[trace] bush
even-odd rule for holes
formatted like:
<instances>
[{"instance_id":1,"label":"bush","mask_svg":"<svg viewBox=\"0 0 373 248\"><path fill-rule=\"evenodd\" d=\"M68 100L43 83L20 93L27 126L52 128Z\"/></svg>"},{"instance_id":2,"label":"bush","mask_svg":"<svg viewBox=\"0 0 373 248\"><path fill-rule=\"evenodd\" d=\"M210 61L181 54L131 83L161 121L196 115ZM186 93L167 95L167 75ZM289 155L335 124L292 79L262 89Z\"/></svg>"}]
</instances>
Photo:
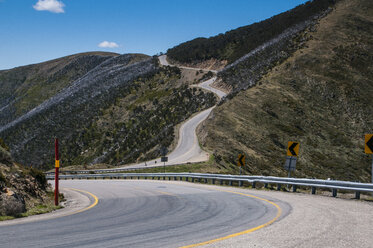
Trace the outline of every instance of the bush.
<instances>
[{"instance_id":1,"label":"bush","mask_svg":"<svg viewBox=\"0 0 373 248\"><path fill-rule=\"evenodd\" d=\"M43 172L39 170L34 168L30 168L29 173L31 176L35 178L35 179L40 185L42 189L45 189L47 185L47 180Z\"/></svg>"}]
</instances>

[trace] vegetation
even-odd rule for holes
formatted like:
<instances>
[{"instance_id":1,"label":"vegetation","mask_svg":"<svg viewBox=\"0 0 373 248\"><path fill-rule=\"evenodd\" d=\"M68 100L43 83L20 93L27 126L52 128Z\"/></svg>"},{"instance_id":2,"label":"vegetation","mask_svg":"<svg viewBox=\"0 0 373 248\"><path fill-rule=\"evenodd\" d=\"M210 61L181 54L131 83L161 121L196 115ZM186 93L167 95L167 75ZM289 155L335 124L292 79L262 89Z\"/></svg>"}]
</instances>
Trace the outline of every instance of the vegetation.
<instances>
[{"instance_id":1,"label":"vegetation","mask_svg":"<svg viewBox=\"0 0 373 248\"><path fill-rule=\"evenodd\" d=\"M14 218L21 217L48 212L57 208L53 206L53 193L46 191L51 190L48 186L44 173L34 168L27 168L14 162L10 156L3 156L3 153L9 153L0 147L0 157L4 158L0 162L0 221Z\"/></svg>"},{"instance_id":2,"label":"vegetation","mask_svg":"<svg viewBox=\"0 0 373 248\"><path fill-rule=\"evenodd\" d=\"M175 67L158 67L158 59L142 55L128 54L119 56L104 62L88 73L70 88L66 88L53 97L55 102L44 104L40 110L3 131L1 135L10 146L16 159L22 163L45 169L50 168L53 164L53 137L59 137L61 149L61 159L64 166L79 164L104 163L119 164L157 157L160 145L169 146L174 138L174 126L187 118L194 113L214 105L216 100L213 94L194 89L190 89L181 81L181 71ZM77 91L71 91L75 86Z\"/></svg>"},{"instance_id":3,"label":"vegetation","mask_svg":"<svg viewBox=\"0 0 373 248\"><path fill-rule=\"evenodd\" d=\"M283 32L288 28L305 21L315 15L327 9L334 4L337 0L314 0L298 6L296 8L272 17L264 21L229 31L224 34L220 34L216 36L208 38L199 38L183 43L168 50L167 54L170 59L183 63L188 63L205 61L211 59L216 59L221 61L225 60L231 63L268 41L274 38Z\"/></svg>"},{"instance_id":4,"label":"vegetation","mask_svg":"<svg viewBox=\"0 0 373 248\"><path fill-rule=\"evenodd\" d=\"M200 137L205 137L201 142L207 149L214 153L217 162L227 167L236 163L238 153L245 153L248 166L245 173L253 174L285 176L287 172L283 169L288 141L300 141L300 152L294 176L338 179L355 181L370 182L371 168L370 169L371 158L363 153L363 134L373 132L371 95L373 91L372 78L373 45L372 40L373 29L372 0L345 0L337 3L336 10L321 19L315 30L302 47L286 60L276 66L260 79L257 85L239 93L230 100L223 103L214 110L213 118L210 118L200 132Z\"/></svg>"},{"instance_id":5,"label":"vegetation","mask_svg":"<svg viewBox=\"0 0 373 248\"><path fill-rule=\"evenodd\" d=\"M72 83L72 82L81 77L104 61L118 55L113 53L94 52L90 53L83 53L69 56L37 64L19 67L9 70L0 71L0 126L5 124L24 114Z\"/></svg>"}]
</instances>

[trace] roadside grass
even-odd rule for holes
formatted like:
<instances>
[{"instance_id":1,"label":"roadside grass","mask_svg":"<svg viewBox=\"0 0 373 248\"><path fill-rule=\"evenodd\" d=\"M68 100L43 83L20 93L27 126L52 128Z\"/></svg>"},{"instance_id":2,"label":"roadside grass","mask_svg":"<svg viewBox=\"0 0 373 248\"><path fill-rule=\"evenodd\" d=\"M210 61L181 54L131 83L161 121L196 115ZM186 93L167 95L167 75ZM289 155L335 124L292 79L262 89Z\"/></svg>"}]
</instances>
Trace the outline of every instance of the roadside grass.
<instances>
[{"instance_id":1,"label":"roadside grass","mask_svg":"<svg viewBox=\"0 0 373 248\"><path fill-rule=\"evenodd\" d=\"M57 206L54 205L54 192L52 191L48 191L47 193L47 197L46 201L42 204L39 204L34 206L30 208L24 213L19 214L14 216L0 216L0 221L12 220L13 219L27 217L34 215L36 215L48 213L58 209L64 208L61 205ZM65 201L64 195L63 194L59 194L60 203L61 202Z\"/></svg>"}]
</instances>

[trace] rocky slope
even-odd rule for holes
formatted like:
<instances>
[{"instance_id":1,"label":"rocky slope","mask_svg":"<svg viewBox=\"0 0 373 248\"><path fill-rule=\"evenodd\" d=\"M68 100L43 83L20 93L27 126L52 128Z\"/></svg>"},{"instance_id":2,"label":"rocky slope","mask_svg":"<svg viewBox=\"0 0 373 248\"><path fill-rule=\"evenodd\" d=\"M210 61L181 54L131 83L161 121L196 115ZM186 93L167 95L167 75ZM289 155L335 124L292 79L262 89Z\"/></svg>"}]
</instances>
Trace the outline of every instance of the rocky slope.
<instances>
[{"instance_id":1,"label":"rocky slope","mask_svg":"<svg viewBox=\"0 0 373 248\"><path fill-rule=\"evenodd\" d=\"M246 173L285 176L287 172L282 168L285 161L287 141L300 141L300 155L295 176L339 179L370 182L370 157L363 153L363 134L373 132L373 108L371 103L373 92L373 62L373 2L368 0L344 0L337 3L334 10L318 22L311 34L306 30L300 34L307 37L306 41L292 55L274 67L261 77L256 86L240 92L232 99L225 102L215 109L211 117L200 130L201 143L215 154L216 159L221 166L234 168L238 153L243 152L247 155ZM240 69L250 71L252 67L243 65Z\"/></svg>"},{"instance_id":2,"label":"rocky slope","mask_svg":"<svg viewBox=\"0 0 373 248\"><path fill-rule=\"evenodd\" d=\"M17 216L37 206L42 206L51 205L51 200L46 193L47 187L47 182L43 173L31 168L25 168L18 164L14 163L9 152L0 143L0 216Z\"/></svg>"}]
</instances>

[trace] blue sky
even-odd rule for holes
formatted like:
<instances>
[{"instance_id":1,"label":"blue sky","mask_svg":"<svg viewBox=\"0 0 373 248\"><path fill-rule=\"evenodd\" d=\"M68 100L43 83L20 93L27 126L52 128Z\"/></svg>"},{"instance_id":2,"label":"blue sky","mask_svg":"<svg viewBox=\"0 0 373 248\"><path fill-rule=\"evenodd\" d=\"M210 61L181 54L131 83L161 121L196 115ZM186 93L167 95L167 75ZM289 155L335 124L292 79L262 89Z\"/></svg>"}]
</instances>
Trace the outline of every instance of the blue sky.
<instances>
[{"instance_id":1,"label":"blue sky","mask_svg":"<svg viewBox=\"0 0 373 248\"><path fill-rule=\"evenodd\" d=\"M305 0L0 0L0 69L6 69L28 64L37 63L71 54L89 51L110 51L120 53L144 53L150 55L162 52L180 43L199 37L208 37L265 19L294 7L307 1ZM107 47L99 47L100 43Z\"/></svg>"}]
</instances>

